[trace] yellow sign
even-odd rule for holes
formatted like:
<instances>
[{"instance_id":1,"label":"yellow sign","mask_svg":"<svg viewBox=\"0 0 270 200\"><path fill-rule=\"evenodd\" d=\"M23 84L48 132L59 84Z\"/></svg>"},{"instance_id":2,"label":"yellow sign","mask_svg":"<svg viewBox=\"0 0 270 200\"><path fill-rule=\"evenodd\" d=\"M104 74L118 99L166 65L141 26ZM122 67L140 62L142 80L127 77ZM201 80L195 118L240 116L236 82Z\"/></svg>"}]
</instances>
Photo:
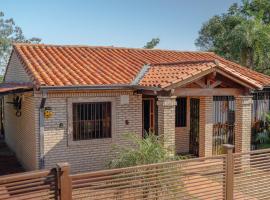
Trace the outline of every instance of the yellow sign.
<instances>
[{"instance_id":1,"label":"yellow sign","mask_svg":"<svg viewBox=\"0 0 270 200\"><path fill-rule=\"evenodd\" d=\"M44 113L44 117L47 119L51 118L53 116L53 112L52 112L51 108L46 107Z\"/></svg>"}]
</instances>

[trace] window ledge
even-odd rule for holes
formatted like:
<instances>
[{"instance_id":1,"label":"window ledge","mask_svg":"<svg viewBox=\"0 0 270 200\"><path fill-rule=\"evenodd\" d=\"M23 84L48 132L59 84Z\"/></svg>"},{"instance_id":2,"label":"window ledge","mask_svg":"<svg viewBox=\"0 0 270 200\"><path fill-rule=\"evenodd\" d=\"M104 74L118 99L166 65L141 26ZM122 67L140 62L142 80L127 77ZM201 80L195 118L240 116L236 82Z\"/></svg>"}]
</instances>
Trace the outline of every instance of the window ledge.
<instances>
[{"instance_id":1,"label":"window ledge","mask_svg":"<svg viewBox=\"0 0 270 200\"><path fill-rule=\"evenodd\" d=\"M83 140L75 141L71 139L68 140L68 146L84 146L89 145L104 144L112 144L112 140L113 142L112 138L98 138L100 139L95 139Z\"/></svg>"}]
</instances>

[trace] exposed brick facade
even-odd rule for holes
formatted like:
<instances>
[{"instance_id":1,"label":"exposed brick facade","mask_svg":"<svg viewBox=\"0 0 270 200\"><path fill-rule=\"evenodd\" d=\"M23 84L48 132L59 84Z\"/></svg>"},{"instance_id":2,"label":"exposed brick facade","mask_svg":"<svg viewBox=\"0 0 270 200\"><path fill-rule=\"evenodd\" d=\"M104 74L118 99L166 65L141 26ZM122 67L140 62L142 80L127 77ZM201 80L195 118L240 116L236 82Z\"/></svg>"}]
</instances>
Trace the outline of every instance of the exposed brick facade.
<instances>
[{"instance_id":1,"label":"exposed brick facade","mask_svg":"<svg viewBox=\"0 0 270 200\"><path fill-rule=\"evenodd\" d=\"M16 111L13 105L7 102L13 102L13 95L9 95L4 98L5 102L4 111L4 119L5 139L8 146L15 152L16 156L22 165L26 170L34 170L38 168L38 147L39 147L37 139L37 135L38 121L36 121L35 111L35 99L31 92L23 94L23 96L21 112L21 116L19 117L16 116Z\"/></svg>"},{"instance_id":2,"label":"exposed brick facade","mask_svg":"<svg viewBox=\"0 0 270 200\"><path fill-rule=\"evenodd\" d=\"M175 152L175 111L176 101L176 97L172 96L173 97L167 97L159 96L158 99L157 103L158 107L158 131L159 135L163 135L164 143L165 148L169 149L173 155Z\"/></svg>"},{"instance_id":3,"label":"exposed brick facade","mask_svg":"<svg viewBox=\"0 0 270 200\"><path fill-rule=\"evenodd\" d=\"M116 145L131 145L123 138L123 134L130 133L134 133L141 136L142 130L142 99L141 95L134 94L131 92L111 92L105 93L91 93L79 94L81 93L59 94L49 95L45 107L52 107L53 115L50 119L45 119L44 134L44 144L45 168L49 168L54 167L57 162L68 162L71 164L72 172L89 171L104 169L108 163L117 153L114 147ZM72 142L72 137L68 137L68 135L73 134L68 130L72 130L72 122L68 123L72 120L70 110L71 106L71 102L92 101L103 101L101 100L112 101L112 138L100 139L96 139ZM120 97L122 94L129 95L129 104L120 105ZM64 127L58 127L61 122ZM126 120L128 120L129 124L125 124ZM40 101L37 104L38 107Z\"/></svg>"},{"instance_id":4,"label":"exposed brick facade","mask_svg":"<svg viewBox=\"0 0 270 200\"><path fill-rule=\"evenodd\" d=\"M189 148L190 132L190 99L191 98L187 97L187 116L186 127L176 127L175 134L176 152L179 153L187 153L189 152Z\"/></svg>"},{"instance_id":5,"label":"exposed brick facade","mask_svg":"<svg viewBox=\"0 0 270 200\"><path fill-rule=\"evenodd\" d=\"M39 165L40 145L44 146L43 152L45 156L45 168L49 168L54 167L57 162L69 162L72 167L72 172L89 171L93 170L104 169L106 165L117 153L112 145L131 145L121 136L126 133L134 133L141 137L142 131L142 96L131 91L112 91L77 91L49 93L46 102L45 107L51 107L53 114L51 118L45 119L44 124L44 142L40 144L40 137L39 111L41 100L41 95L38 91L25 93L22 104L22 117L15 117L15 111L12 105L5 102L12 101L13 94L5 97L4 123L7 144L11 147L25 168L28 170L38 169ZM77 101L108 101L112 102L112 138L72 142L72 116L71 103ZM175 128L175 115L176 97L158 97L157 108L158 130L159 135L164 135L164 143L165 147L171 149L172 153L189 152L190 125L190 102L188 97L187 106L187 127ZM236 96L235 144L236 152L245 152L250 150L251 122L252 96ZM200 101L199 156L212 156L213 114L213 96L207 97L200 97ZM35 83L26 72L23 65L16 53L12 53L5 77L5 82L12 82ZM129 104L121 104L120 95L129 95Z\"/></svg>"},{"instance_id":6,"label":"exposed brick facade","mask_svg":"<svg viewBox=\"0 0 270 200\"><path fill-rule=\"evenodd\" d=\"M13 52L10 58L9 64L7 68L7 70L5 76L5 81L8 82L13 82L22 83L31 82L31 80L30 78L24 69L24 68L17 54Z\"/></svg>"},{"instance_id":7,"label":"exposed brick facade","mask_svg":"<svg viewBox=\"0 0 270 200\"><path fill-rule=\"evenodd\" d=\"M199 125L200 123L199 134L199 156L202 157L211 156L212 154L212 146L213 126L213 97L209 96L211 97L200 97L200 118Z\"/></svg>"},{"instance_id":8,"label":"exposed brick facade","mask_svg":"<svg viewBox=\"0 0 270 200\"><path fill-rule=\"evenodd\" d=\"M235 117L236 115L235 124L235 151L238 152L245 152L250 151L251 139L251 122L252 102L252 96L237 96L235 100L236 102L236 108Z\"/></svg>"}]
</instances>

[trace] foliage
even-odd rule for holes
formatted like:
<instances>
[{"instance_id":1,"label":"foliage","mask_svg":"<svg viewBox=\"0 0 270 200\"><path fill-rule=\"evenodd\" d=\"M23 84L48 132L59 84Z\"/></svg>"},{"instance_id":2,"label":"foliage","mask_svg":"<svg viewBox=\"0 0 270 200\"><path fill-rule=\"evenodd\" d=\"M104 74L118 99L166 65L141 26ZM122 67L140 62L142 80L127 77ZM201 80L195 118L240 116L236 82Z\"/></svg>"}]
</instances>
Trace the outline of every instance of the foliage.
<instances>
[{"instance_id":1,"label":"foliage","mask_svg":"<svg viewBox=\"0 0 270 200\"><path fill-rule=\"evenodd\" d=\"M11 44L14 42L34 43L39 43L41 40L38 38L34 38L26 39L23 33L21 28L17 26L12 18L6 19L3 12L0 11L0 69L2 74L4 70L11 52Z\"/></svg>"},{"instance_id":2,"label":"foliage","mask_svg":"<svg viewBox=\"0 0 270 200\"><path fill-rule=\"evenodd\" d=\"M154 134L150 133L143 138L142 138L134 134L129 134L123 135L127 140L132 143L129 147L124 147L122 146L118 147L120 151L118 157L110 162L109 165L110 168L119 168L140 165L156 163L173 160L183 159L186 157L174 156L170 155L170 150L164 148L163 143L163 138ZM167 195L176 197L178 193L184 192L183 190L182 171L180 167L178 168L162 167L154 169L151 167L149 168L145 167L142 172L140 168L136 171L136 167L134 170L134 173L128 175L129 179L138 181L142 187L142 199L149 199L154 197L154 199L158 199L159 196L163 197ZM168 175L173 176L176 181L177 179L177 184L171 182L166 181L168 176ZM118 174L113 177L118 179ZM141 175L137 176L139 172ZM157 169L158 173L155 172ZM123 175L120 176L123 178Z\"/></svg>"},{"instance_id":3,"label":"foliage","mask_svg":"<svg viewBox=\"0 0 270 200\"><path fill-rule=\"evenodd\" d=\"M270 10L270 1L266 0L246 0L240 5L234 4L229 8L228 12L223 14L214 16L204 24L199 32L199 36L195 42L196 46L203 50L212 51L222 56L223 57L241 64L248 67L267 74L270 74L270 70L269 66L270 62Z\"/></svg>"},{"instance_id":4,"label":"foliage","mask_svg":"<svg viewBox=\"0 0 270 200\"><path fill-rule=\"evenodd\" d=\"M267 113L265 117L266 117L266 121L264 122L263 123L263 124L267 124L266 126L264 125L263 128L259 127L256 128L259 128L261 130L258 134L257 132L256 139L256 141L258 145L258 147L259 149L270 148L270 127L268 125L270 122L270 113Z\"/></svg>"},{"instance_id":5,"label":"foliage","mask_svg":"<svg viewBox=\"0 0 270 200\"><path fill-rule=\"evenodd\" d=\"M143 138L140 137L134 134L127 134L126 133L125 138L133 144L127 147L125 146L115 147L119 149L119 154L118 158L115 159L110 162L109 165L110 168L117 168L133 166L145 164L157 163L166 161L173 160L183 159L184 157L175 156L171 156L170 154L170 150L166 149L163 145L161 136L157 136L153 134L148 134Z\"/></svg>"},{"instance_id":6,"label":"foliage","mask_svg":"<svg viewBox=\"0 0 270 200\"><path fill-rule=\"evenodd\" d=\"M159 38L153 38L151 41L147 42L145 46L143 47L146 49L153 49L154 48L159 44L160 40Z\"/></svg>"}]
</instances>

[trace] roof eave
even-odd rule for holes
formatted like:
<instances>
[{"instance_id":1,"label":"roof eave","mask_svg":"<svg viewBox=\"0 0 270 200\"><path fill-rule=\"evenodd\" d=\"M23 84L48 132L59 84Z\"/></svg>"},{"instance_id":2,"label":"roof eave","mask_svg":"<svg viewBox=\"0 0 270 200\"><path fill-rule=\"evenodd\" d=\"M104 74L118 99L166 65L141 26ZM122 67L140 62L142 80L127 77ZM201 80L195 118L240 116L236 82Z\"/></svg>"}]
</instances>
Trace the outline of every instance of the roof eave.
<instances>
[{"instance_id":1,"label":"roof eave","mask_svg":"<svg viewBox=\"0 0 270 200\"><path fill-rule=\"evenodd\" d=\"M159 91L162 89L157 87L152 87L136 85L132 85L126 84L127 85L121 84L117 84L115 85L77 85L59 86L40 86L39 89L42 90L51 90L58 91L77 90L148 90Z\"/></svg>"}]
</instances>

